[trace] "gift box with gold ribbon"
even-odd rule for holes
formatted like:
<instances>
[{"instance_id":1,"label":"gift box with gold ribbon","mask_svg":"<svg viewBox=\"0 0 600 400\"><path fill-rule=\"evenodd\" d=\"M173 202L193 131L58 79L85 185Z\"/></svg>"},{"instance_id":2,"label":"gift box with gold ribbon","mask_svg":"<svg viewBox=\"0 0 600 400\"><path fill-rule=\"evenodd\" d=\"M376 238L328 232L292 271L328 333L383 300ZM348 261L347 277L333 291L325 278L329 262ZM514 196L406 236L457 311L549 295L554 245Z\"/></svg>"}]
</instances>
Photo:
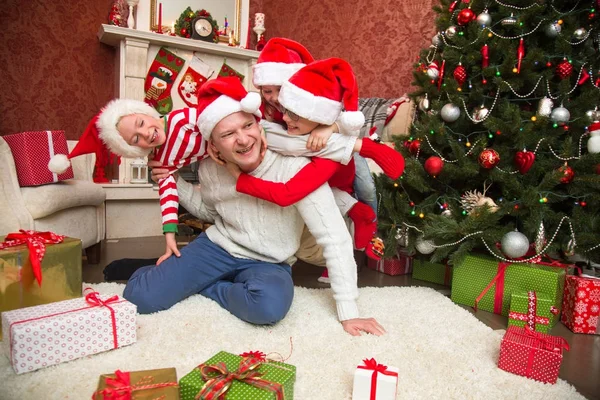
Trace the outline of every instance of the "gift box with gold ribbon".
<instances>
[{"instance_id":1,"label":"gift box with gold ribbon","mask_svg":"<svg viewBox=\"0 0 600 400\"><path fill-rule=\"evenodd\" d=\"M111 374L101 374L97 389L93 396L93 400L154 400L158 399L165 400L180 400L179 387L177 380L177 376L175 368L160 369L126 372L118 370Z\"/></svg>"},{"instance_id":2,"label":"gift box with gold ribbon","mask_svg":"<svg viewBox=\"0 0 600 400\"><path fill-rule=\"evenodd\" d=\"M0 237L0 312L76 298L82 296L82 249L81 240L67 237L50 232L22 231Z\"/></svg>"},{"instance_id":3,"label":"gift box with gold ribbon","mask_svg":"<svg viewBox=\"0 0 600 400\"><path fill-rule=\"evenodd\" d=\"M272 361L265 358L256 356L257 353L245 353L239 356L231 353L221 351L204 363L196 367L179 381L181 400L210 400L224 398L231 400L265 399L286 400L293 400L294 386L296 374L296 367L282 362Z\"/></svg>"},{"instance_id":4,"label":"gift box with gold ribbon","mask_svg":"<svg viewBox=\"0 0 600 400\"><path fill-rule=\"evenodd\" d=\"M514 292L511 294L510 309L508 317L508 326L512 325L522 327L529 323L532 329L547 334L557 320L556 316L559 314L559 309L552 305L552 300L547 295L538 293L533 290L528 292ZM535 316L533 320L528 319L528 311L532 311Z\"/></svg>"}]
</instances>

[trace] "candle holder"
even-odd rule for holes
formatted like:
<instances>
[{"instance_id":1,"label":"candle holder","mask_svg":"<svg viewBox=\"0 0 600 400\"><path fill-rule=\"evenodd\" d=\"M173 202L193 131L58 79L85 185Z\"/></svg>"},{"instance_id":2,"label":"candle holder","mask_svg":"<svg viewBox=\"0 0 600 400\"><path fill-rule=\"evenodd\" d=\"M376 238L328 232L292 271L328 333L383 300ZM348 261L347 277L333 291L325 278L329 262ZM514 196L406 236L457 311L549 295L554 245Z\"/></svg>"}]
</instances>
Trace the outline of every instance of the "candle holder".
<instances>
[{"instance_id":1,"label":"candle holder","mask_svg":"<svg viewBox=\"0 0 600 400\"><path fill-rule=\"evenodd\" d=\"M130 183L135 184L143 184L148 183L148 168L146 160L142 158L137 158L132 161L130 165L131 171L131 178Z\"/></svg>"},{"instance_id":2,"label":"candle holder","mask_svg":"<svg viewBox=\"0 0 600 400\"><path fill-rule=\"evenodd\" d=\"M129 9L129 15L127 20L127 24L128 28L134 29L135 28L134 7L138 6L139 0L127 0L127 2Z\"/></svg>"},{"instance_id":3,"label":"candle holder","mask_svg":"<svg viewBox=\"0 0 600 400\"><path fill-rule=\"evenodd\" d=\"M258 51L260 51L264 48L265 42L263 34L264 33L266 29L264 27L256 26L252 29L257 35L257 41L255 49Z\"/></svg>"}]
</instances>

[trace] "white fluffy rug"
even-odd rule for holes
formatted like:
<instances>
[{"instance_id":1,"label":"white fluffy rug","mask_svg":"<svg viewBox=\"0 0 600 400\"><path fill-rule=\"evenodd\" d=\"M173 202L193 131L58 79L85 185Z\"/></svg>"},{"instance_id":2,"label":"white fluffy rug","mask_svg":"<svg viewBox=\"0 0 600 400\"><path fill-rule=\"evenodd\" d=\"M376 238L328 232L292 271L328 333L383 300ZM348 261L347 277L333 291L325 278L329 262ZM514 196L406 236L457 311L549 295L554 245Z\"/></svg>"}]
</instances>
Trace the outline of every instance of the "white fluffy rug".
<instances>
[{"instance_id":1,"label":"white fluffy rug","mask_svg":"<svg viewBox=\"0 0 600 400\"><path fill-rule=\"evenodd\" d=\"M238 320L212 301L199 295L190 298L167 311L151 315L138 316L138 341L134 345L22 375L15 375L5 356L0 358L0 398L13 400L46 399L89 399L96 388L99 375L119 369L126 371L170 367L176 367L179 378L220 350L238 353L250 350L260 350L266 353L277 352L286 357L290 351L290 336L293 341L293 353L287 362L298 366L294 397L298 400L313 399L334 400L351 399L354 367L365 358L375 357L378 362L399 367L398 399L583 399L571 385L560 379L556 385L543 384L499 370L496 366L502 332L491 330L469 313L432 289L409 287L361 288L359 306L364 316L375 316L389 333L381 337L370 336L352 337L343 331L341 324L337 322L330 290L296 288L293 306L284 320L273 327L256 327ZM102 294L122 294L123 284L105 283L92 286Z\"/></svg>"}]
</instances>

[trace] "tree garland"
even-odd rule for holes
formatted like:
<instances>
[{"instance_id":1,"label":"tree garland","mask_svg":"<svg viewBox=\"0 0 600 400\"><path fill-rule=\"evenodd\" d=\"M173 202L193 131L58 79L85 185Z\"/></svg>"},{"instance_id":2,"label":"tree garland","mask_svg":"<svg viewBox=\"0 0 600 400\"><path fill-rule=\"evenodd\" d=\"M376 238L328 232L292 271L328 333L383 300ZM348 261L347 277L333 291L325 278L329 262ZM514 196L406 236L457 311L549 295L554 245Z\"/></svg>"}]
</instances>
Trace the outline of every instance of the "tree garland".
<instances>
[{"instance_id":1,"label":"tree garland","mask_svg":"<svg viewBox=\"0 0 600 400\"><path fill-rule=\"evenodd\" d=\"M219 29L217 22L213 19L210 13L203 9L195 11L197 12L192 11L191 7L187 7L182 13L179 18L175 24L175 31L176 35L187 38L191 38L192 28L192 21L197 17L208 17L213 27L213 42L218 43L218 35L217 33Z\"/></svg>"}]
</instances>

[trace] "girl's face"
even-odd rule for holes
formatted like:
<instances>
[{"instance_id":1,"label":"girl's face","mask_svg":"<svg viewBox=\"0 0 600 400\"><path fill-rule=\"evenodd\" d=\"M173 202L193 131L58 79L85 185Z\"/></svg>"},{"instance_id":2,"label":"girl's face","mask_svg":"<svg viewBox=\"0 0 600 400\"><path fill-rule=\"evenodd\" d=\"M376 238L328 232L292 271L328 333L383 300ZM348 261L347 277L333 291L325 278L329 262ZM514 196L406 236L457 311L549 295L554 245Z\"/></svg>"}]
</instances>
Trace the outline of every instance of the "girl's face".
<instances>
[{"instance_id":1,"label":"girl's face","mask_svg":"<svg viewBox=\"0 0 600 400\"><path fill-rule=\"evenodd\" d=\"M125 141L130 145L146 149L151 149L162 145L166 140L166 135L164 129L164 120L143 114L131 114L121 118L117 125L117 129Z\"/></svg>"},{"instance_id":2,"label":"girl's face","mask_svg":"<svg viewBox=\"0 0 600 400\"><path fill-rule=\"evenodd\" d=\"M308 134L314 130L319 124L319 123L311 121L296 114L288 110L283 109L283 119L287 125L287 130L288 134L293 135L304 135Z\"/></svg>"},{"instance_id":3,"label":"girl's face","mask_svg":"<svg viewBox=\"0 0 600 400\"><path fill-rule=\"evenodd\" d=\"M266 102L270 105L278 110L281 110L281 106L278 100L280 90L281 86L266 85L261 87L261 93Z\"/></svg>"}]
</instances>

